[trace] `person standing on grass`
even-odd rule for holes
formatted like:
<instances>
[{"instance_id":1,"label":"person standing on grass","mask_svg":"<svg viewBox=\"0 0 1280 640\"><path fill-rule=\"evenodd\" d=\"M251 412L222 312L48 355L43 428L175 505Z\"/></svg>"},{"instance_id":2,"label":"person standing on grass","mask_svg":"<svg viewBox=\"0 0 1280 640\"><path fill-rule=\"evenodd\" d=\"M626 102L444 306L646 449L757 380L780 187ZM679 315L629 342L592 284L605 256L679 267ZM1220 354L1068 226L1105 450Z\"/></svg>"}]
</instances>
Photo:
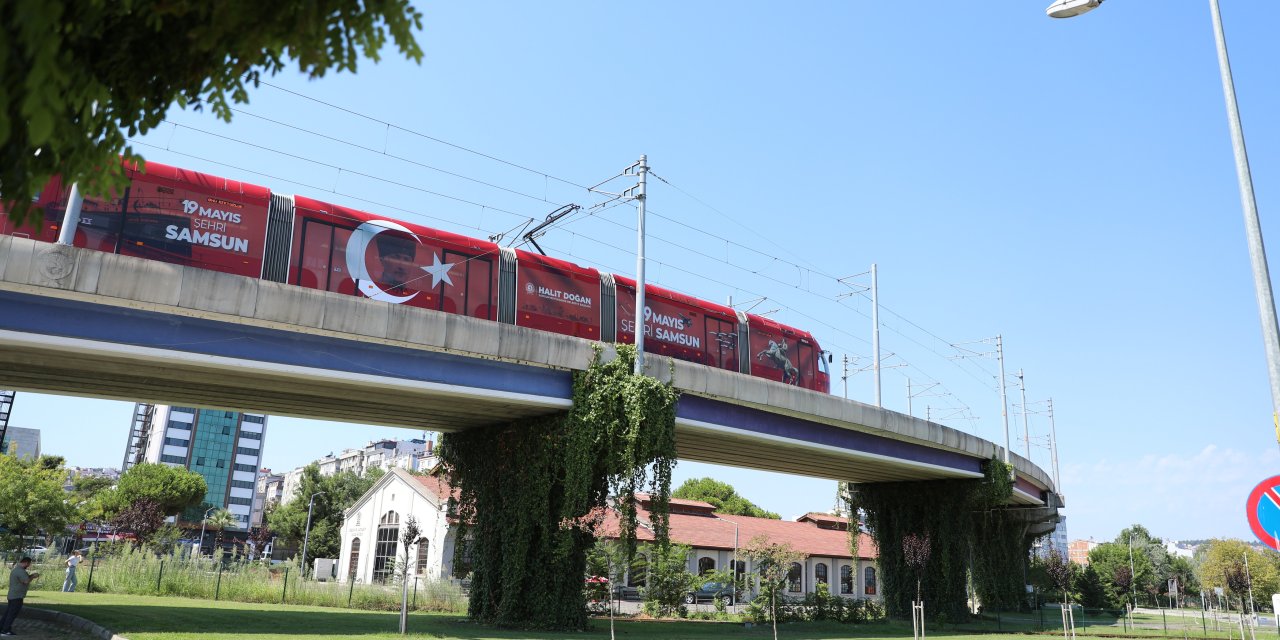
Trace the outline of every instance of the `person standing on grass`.
<instances>
[{"instance_id":1,"label":"person standing on grass","mask_svg":"<svg viewBox=\"0 0 1280 640\"><path fill-rule=\"evenodd\" d=\"M12 626L20 611L31 582L38 577L40 573L31 573L27 571L32 561L30 557L23 557L13 569L10 574L7 606L4 614L0 621L0 636L13 636Z\"/></svg>"},{"instance_id":2,"label":"person standing on grass","mask_svg":"<svg viewBox=\"0 0 1280 640\"><path fill-rule=\"evenodd\" d=\"M81 551L75 550L66 560L66 575L62 591L65 592L74 592L77 585L77 577L76 573L78 564L82 561Z\"/></svg>"}]
</instances>

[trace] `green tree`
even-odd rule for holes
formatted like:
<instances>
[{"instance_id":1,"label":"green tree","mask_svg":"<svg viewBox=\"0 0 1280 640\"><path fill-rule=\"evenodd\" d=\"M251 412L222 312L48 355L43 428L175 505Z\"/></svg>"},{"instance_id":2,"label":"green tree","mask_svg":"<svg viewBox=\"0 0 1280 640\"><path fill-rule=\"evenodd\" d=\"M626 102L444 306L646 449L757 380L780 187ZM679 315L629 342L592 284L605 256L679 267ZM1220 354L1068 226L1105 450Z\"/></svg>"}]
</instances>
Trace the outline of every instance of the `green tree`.
<instances>
[{"instance_id":1,"label":"green tree","mask_svg":"<svg viewBox=\"0 0 1280 640\"><path fill-rule=\"evenodd\" d=\"M683 615L686 611L684 597L702 581L687 570L688 557L691 551L690 547L673 543L646 545L641 552L646 558L648 568L643 608L646 613L655 617L663 617L675 615Z\"/></svg>"},{"instance_id":2,"label":"green tree","mask_svg":"<svg viewBox=\"0 0 1280 640\"><path fill-rule=\"evenodd\" d=\"M344 472L329 476L322 476L317 465L313 464L305 467L296 495L288 502L275 508L268 516L269 526L283 542L301 546L306 530L308 503L311 496L318 493L314 501L308 545L308 558L337 558L341 547L340 535L344 511L352 505L379 480L384 473L380 470L372 470L363 477L350 472Z\"/></svg>"},{"instance_id":3,"label":"green tree","mask_svg":"<svg viewBox=\"0 0 1280 640\"><path fill-rule=\"evenodd\" d=\"M1200 585L1191 560L1185 557L1175 556L1171 559L1168 578L1177 578L1180 593L1174 595L1179 599L1187 594L1200 594Z\"/></svg>"},{"instance_id":4,"label":"green tree","mask_svg":"<svg viewBox=\"0 0 1280 640\"><path fill-rule=\"evenodd\" d=\"M1150 581L1153 574L1150 558L1139 550L1136 539L1133 557L1134 574L1127 573L1130 568L1130 551L1126 536L1124 543L1114 542L1100 544L1089 552L1089 563L1096 571L1107 591L1108 607L1122 608L1126 602L1131 602L1134 592L1141 590L1145 579ZM1118 569L1123 569L1133 584L1118 585L1116 579Z\"/></svg>"},{"instance_id":5,"label":"green tree","mask_svg":"<svg viewBox=\"0 0 1280 640\"><path fill-rule=\"evenodd\" d=\"M67 472L60 468L44 468L37 462L22 461L13 456L3 455L0 459L0 525L4 530L4 547L20 551L24 538L42 533L50 535L64 531L68 523L72 521L75 513L75 505L68 501L63 486Z\"/></svg>"},{"instance_id":6,"label":"green tree","mask_svg":"<svg viewBox=\"0 0 1280 640\"><path fill-rule=\"evenodd\" d=\"M122 474L114 489L100 493L104 512L112 516L141 499L146 498L153 499L164 516L177 515L187 508L199 504L207 492L207 484L200 474L183 468L160 464L143 463L133 466Z\"/></svg>"},{"instance_id":7,"label":"green tree","mask_svg":"<svg viewBox=\"0 0 1280 640\"><path fill-rule=\"evenodd\" d=\"M1074 590L1078 595L1080 603L1087 608L1100 608L1111 606L1106 588L1095 566L1090 564L1076 572L1076 576Z\"/></svg>"},{"instance_id":8,"label":"green tree","mask_svg":"<svg viewBox=\"0 0 1280 640\"><path fill-rule=\"evenodd\" d=\"M769 610L773 629L773 638L777 640L777 607L778 593L784 588L791 570L792 564L802 562L806 556L801 552L792 548L789 543L774 543L764 536L757 536L750 540L744 550L746 556L752 559L761 587L760 598L764 599Z\"/></svg>"},{"instance_id":9,"label":"green tree","mask_svg":"<svg viewBox=\"0 0 1280 640\"><path fill-rule=\"evenodd\" d=\"M289 0L229 5L191 0L22 0L0 3L0 184L16 221L37 213L30 205L33 196L55 172L95 196L123 186L119 155L133 156L125 138L157 127L172 104L199 109L206 105L223 121L232 118L231 104L248 102L248 86L256 86L262 74L275 75L295 60L301 71L316 79L331 70L355 72L361 54L376 60L389 35L403 55L417 62L423 55L413 35L422 25L422 15L405 0Z\"/></svg>"},{"instance_id":10,"label":"green tree","mask_svg":"<svg viewBox=\"0 0 1280 640\"><path fill-rule=\"evenodd\" d=\"M673 498L704 501L713 505L717 513L776 519L781 519L778 514L764 510L737 493L732 485L707 477L702 478L690 478L671 493Z\"/></svg>"},{"instance_id":11,"label":"green tree","mask_svg":"<svg viewBox=\"0 0 1280 640\"><path fill-rule=\"evenodd\" d=\"M1269 604L1271 594L1280 592L1280 571L1277 571L1277 564L1280 560L1280 554L1270 550L1263 552L1238 539L1214 539L1198 548L1196 554L1197 565L1195 570L1196 576L1203 589L1218 587L1230 588L1228 581L1229 575L1238 564L1242 569L1247 558L1256 606Z\"/></svg>"},{"instance_id":12,"label":"green tree","mask_svg":"<svg viewBox=\"0 0 1280 640\"><path fill-rule=\"evenodd\" d=\"M214 545L215 555L217 550L221 549L223 534L226 529L238 525L238 521L230 511L224 508L215 511L203 522L207 527L216 532L215 537Z\"/></svg>"},{"instance_id":13,"label":"green tree","mask_svg":"<svg viewBox=\"0 0 1280 640\"><path fill-rule=\"evenodd\" d=\"M106 477L77 474L71 478L72 486L69 499L76 507L78 512L76 518L82 521L100 522L106 520L101 499L105 493L112 487L114 481Z\"/></svg>"}]
</instances>

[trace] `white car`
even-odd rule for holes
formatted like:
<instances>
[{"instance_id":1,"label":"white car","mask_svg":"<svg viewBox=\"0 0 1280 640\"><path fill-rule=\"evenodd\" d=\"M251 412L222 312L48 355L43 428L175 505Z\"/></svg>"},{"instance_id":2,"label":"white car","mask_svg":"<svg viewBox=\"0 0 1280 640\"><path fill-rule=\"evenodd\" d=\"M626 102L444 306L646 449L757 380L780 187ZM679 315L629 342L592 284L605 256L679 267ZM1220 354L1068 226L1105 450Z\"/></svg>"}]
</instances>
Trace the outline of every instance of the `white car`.
<instances>
[{"instance_id":1,"label":"white car","mask_svg":"<svg viewBox=\"0 0 1280 640\"><path fill-rule=\"evenodd\" d=\"M42 557L48 553L48 548L41 546L34 546L24 550L24 554L30 557L35 558Z\"/></svg>"}]
</instances>

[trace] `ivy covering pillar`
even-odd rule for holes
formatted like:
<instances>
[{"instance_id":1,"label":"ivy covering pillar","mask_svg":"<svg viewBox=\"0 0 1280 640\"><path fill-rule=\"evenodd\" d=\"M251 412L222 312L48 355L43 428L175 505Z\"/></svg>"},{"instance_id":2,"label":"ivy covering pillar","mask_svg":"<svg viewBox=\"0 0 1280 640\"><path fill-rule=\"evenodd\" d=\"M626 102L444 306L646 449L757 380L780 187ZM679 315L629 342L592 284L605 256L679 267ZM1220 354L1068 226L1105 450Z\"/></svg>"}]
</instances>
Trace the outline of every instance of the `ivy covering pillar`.
<instances>
[{"instance_id":1,"label":"ivy covering pillar","mask_svg":"<svg viewBox=\"0 0 1280 640\"><path fill-rule=\"evenodd\" d=\"M634 549L636 519L635 492L646 491L652 495L652 522L659 545L668 541L668 511L671 471L675 463L675 409L678 395L671 386L649 377L631 375L636 351L629 345L617 345L617 358L603 363L600 349L588 370L575 374L573 405L567 414L518 421L444 435L441 466L458 492L449 509L457 524L455 563L461 562L469 539L472 577L468 615L476 621L525 628L580 630L588 626L583 589L587 551L594 542L594 526L602 518L608 497L616 495L621 516L621 540L629 552Z\"/></svg>"}]
</instances>

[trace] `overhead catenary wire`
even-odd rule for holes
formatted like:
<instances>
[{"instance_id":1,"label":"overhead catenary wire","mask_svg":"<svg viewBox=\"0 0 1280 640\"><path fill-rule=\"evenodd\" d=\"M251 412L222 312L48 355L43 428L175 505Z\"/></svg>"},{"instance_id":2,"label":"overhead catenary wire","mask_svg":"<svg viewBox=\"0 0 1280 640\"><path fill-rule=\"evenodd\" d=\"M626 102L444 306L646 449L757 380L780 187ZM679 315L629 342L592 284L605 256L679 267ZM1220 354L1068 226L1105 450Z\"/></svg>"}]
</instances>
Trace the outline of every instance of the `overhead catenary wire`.
<instances>
[{"instance_id":1,"label":"overhead catenary wire","mask_svg":"<svg viewBox=\"0 0 1280 640\"><path fill-rule=\"evenodd\" d=\"M561 177L461 145L317 98L261 80L268 87L386 127L389 132L392 128L541 176L546 180L553 180L589 191L590 187ZM804 271L834 281L839 281L838 277L824 272L810 264L804 265L787 260L719 235L711 233L650 209L651 214L694 231L719 239L729 246L734 246L794 267L800 272L802 283ZM785 252L790 251L680 186L656 172L654 177L691 200ZM788 286L812 293L809 289L798 287L763 273L764 269L753 269L724 260L658 236L652 236L656 239L707 258L721 262L783 285ZM937 341L949 345L947 341L883 304L881 308ZM896 328L882 323L885 328L924 348L928 348ZM956 367L982 383L980 379L959 362L952 361ZM539 199L534 196L495 185L489 185L527 197ZM933 349L927 349L936 355L943 356ZM434 167L422 165L429 169L438 170ZM413 163L410 159L396 158ZM473 180L465 176L457 176L464 179ZM483 184L489 184L483 181L474 180ZM570 220L566 219L562 223L567 224Z\"/></svg>"},{"instance_id":2,"label":"overhead catenary wire","mask_svg":"<svg viewBox=\"0 0 1280 640\"><path fill-rule=\"evenodd\" d=\"M726 256L721 258L674 241L654 235L655 239L704 258L721 263L783 286L814 295L820 295L813 290L813 276L837 282L838 278L815 267L811 263L803 264L776 255L688 224L677 219L651 210L656 217L719 240L725 244ZM368 121L383 125L389 136L392 129L410 134L543 177L545 183L552 180L578 188L587 189L583 184L461 145L406 127L263 81L269 87ZM385 142L382 150L353 143L241 110L237 112L280 126L283 126L354 147L381 154L389 158L529 199L552 203L545 195L541 197L522 191L450 171L388 152ZM319 162L284 152L288 156L336 169L340 178L344 172L449 199L485 209L489 209L522 219L515 228L527 223L533 217L504 209L382 178L349 168ZM731 246L766 258L773 264L796 268L798 276L797 284L778 278L768 273L772 266L753 268L738 264L729 259L728 250ZM355 200L444 222L452 225L486 231L481 226L459 224L455 219L429 215L342 192L336 186L329 188L308 185L288 178L272 177L275 179L341 195ZM724 212L660 175L654 174L660 181L711 211L753 234L764 239L779 250L789 253L787 250ZM663 261L655 260L658 265L695 276L735 290L742 290L739 285L707 277L701 273ZM889 307L881 305L882 309L938 342L950 343ZM798 311L794 306L786 305L787 309L798 316L810 319L821 325L862 342L865 341L809 314ZM911 337L904 331L886 323L884 327L937 356L945 358L938 351ZM579 219L595 218L603 209L595 208L575 212ZM972 378L979 379L961 363L947 359ZM556 228L577 220L571 216L566 216ZM216 136L220 135L185 125L181 125L191 130ZM913 365L916 370L927 378L937 380ZM620 247L607 245L616 250L632 253ZM574 236L595 240L589 236L575 233ZM857 311L852 305L842 304L846 308ZM249 171L258 175L269 175L261 172ZM255 144L244 141L234 141L245 144ZM603 220L612 221L603 216L597 216ZM615 270L622 273L626 270Z\"/></svg>"},{"instance_id":3,"label":"overhead catenary wire","mask_svg":"<svg viewBox=\"0 0 1280 640\"><path fill-rule=\"evenodd\" d=\"M545 196L539 196L506 187L483 180L427 164L423 162L388 152L386 146L381 149L364 145L324 133L281 121L233 107L229 110L235 113L254 118L279 126L355 148L363 150L450 176L523 197L560 206L564 204L548 200Z\"/></svg>"},{"instance_id":4,"label":"overhead catenary wire","mask_svg":"<svg viewBox=\"0 0 1280 640\"><path fill-rule=\"evenodd\" d=\"M555 180L564 184L587 190L587 186L539 170L455 143L444 140L428 134L350 109L262 80L258 80L259 84L354 116L392 128L453 148L509 166L520 170L539 175L549 180Z\"/></svg>"}]
</instances>

